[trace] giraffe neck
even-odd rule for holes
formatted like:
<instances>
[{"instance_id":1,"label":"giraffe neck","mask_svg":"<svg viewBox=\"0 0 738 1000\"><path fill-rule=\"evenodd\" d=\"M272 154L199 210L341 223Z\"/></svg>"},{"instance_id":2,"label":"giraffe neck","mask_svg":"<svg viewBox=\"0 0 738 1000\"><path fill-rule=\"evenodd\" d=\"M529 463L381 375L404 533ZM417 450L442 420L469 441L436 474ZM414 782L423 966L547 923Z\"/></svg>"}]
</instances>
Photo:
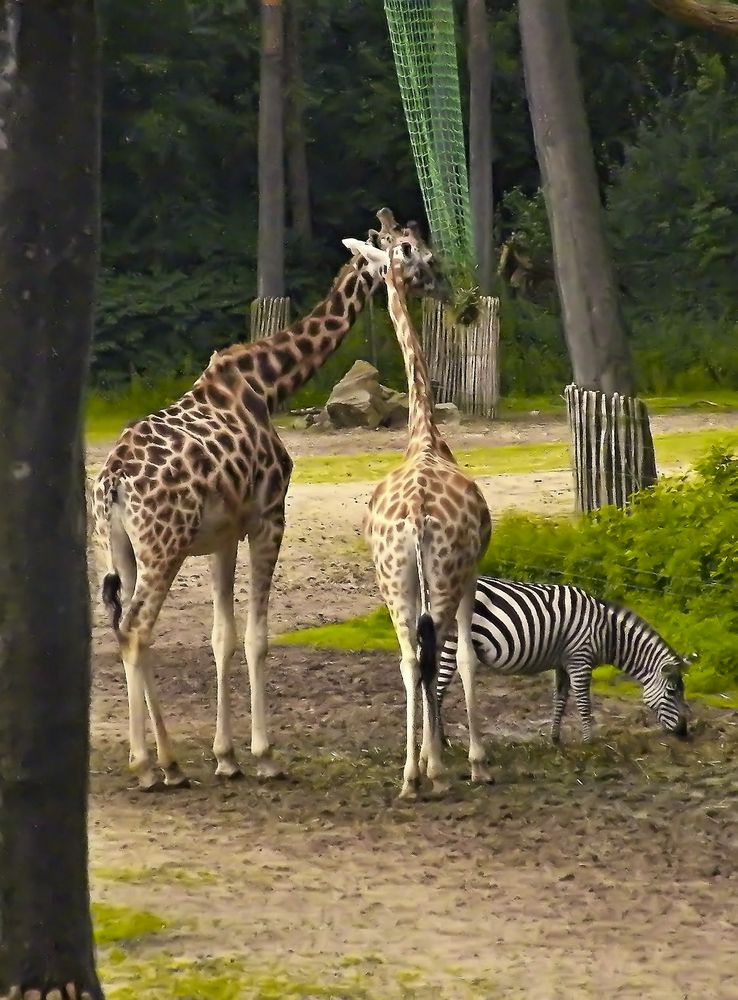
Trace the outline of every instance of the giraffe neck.
<instances>
[{"instance_id":1,"label":"giraffe neck","mask_svg":"<svg viewBox=\"0 0 738 1000\"><path fill-rule=\"evenodd\" d=\"M269 412L274 412L276 405L304 385L340 345L367 301L382 280L362 258L355 258L341 269L328 296L306 316L285 329L252 344L238 344L218 353L214 362L200 378L206 378L210 372L214 375L230 362L236 365L248 383L266 401Z\"/></svg>"},{"instance_id":2,"label":"giraffe neck","mask_svg":"<svg viewBox=\"0 0 738 1000\"><path fill-rule=\"evenodd\" d=\"M425 446L436 442L440 437L433 415L433 393L426 359L410 318L403 293L398 287L398 283L393 275L387 275L388 306L399 344L402 351L409 392L408 400L409 412L408 425L409 447L419 443Z\"/></svg>"}]
</instances>

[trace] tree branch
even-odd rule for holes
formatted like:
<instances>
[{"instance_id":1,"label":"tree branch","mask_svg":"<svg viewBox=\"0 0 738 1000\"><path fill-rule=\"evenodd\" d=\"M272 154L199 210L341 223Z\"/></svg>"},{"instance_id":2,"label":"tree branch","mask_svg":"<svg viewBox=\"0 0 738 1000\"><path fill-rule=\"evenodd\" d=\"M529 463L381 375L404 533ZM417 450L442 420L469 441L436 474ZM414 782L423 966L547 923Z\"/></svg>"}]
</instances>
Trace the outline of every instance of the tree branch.
<instances>
[{"instance_id":1,"label":"tree branch","mask_svg":"<svg viewBox=\"0 0 738 1000\"><path fill-rule=\"evenodd\" d=\"M678 19L698 28L711 30L730 35L738 35L738 4L721 0L649 0L652 6L668 16Z\"/></svg>"}]
</instances>

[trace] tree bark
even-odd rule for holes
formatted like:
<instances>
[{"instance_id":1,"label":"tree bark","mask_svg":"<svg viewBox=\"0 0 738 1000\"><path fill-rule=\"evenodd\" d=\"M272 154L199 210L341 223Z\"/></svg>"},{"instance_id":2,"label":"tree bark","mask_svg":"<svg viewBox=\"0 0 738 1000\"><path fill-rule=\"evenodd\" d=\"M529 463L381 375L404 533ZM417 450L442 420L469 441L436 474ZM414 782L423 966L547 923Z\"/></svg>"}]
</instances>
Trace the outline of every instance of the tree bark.
<instances>
[{"instance_id":1,"label":"tree bark","mask_svg":"<svg viewBox=\"0 0 738 1000\"><path fill-rule=\"evenodd\" d=\"M261 47L258 150L258 175L259 195L257 297L279 297L284 295L284 226L285 204L283 105L284 92L283 79L284 33L282 0L261 0Z\"/></svg>"},{"instance_id":2,"label":"tree bark","mask_svg":"<svg viewBox=\"0 0 738 1000\"><path fill-rule=\"evenodd\" d=\"M738 5L734 3L708 0L648 0L652 5L664 14L681 20L695 27L732 35L738 35Z\"/></svg>"},{"instance_id":3,"label":"tree bark","mask_svg":"<svg viewBox=\"0 0 738 1000\"><path fill-rule=\"evenodd\" d=\"M633 372L614 274L606 242L590 137L576 61L576 54L565 0L519 0L519 15L527 95L552 236L556 278L563 316L564 328L576 383L582 388L631 394L633 389Z\"/></svg>"},{"instance_id":4,"label":"tree bark","mask_svg":"<svg viewBox=\"0 0 738 1000\"><path fill-rule=\"evenodd\" d=\"M310 202L310 189L304 121L304 84L301 55L300 0L287 0L286 19L286 57L287 81L286 127L285 131L288 180L292 227L297 237L306 242L312 240L312 224Z\"/></svg>"},{"instance_id":5,"label":"tree bark","mask_svg":"<svg viewBox=\"0 0 738 1000\"><path fill-rule=\"evenodd\" d=\"M469 145L470 179L470 194L477 269L481 294L487 295L491 292L493 243L492 103L491 98L492 76L492 63L489 24L484 0L468 0L467 9L469 86L470 90Z\"/></svg>"},{"instance_id":6,"label":"tree bark","mask_svg":"<svg viewBox=\"0 0 738 1000\"><path fill-rule=\"evenodd\" d=\"M102 998L95 969L88 886L87 805L89 762L89 599L86 559L82 401L91 339L98 238L99 118L98 42L95 0L1 0L0 5L0 367L0 995Z\"/></svg>"}]
</instances>

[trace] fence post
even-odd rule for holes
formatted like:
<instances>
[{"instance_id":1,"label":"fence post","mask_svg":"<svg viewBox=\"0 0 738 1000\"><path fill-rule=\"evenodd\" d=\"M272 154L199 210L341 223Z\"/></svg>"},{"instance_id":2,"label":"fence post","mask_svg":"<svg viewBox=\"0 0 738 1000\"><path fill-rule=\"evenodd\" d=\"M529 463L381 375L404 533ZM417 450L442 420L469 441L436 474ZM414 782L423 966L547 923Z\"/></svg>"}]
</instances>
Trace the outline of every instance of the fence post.
<instances>
[{"instance_id":1,"label":"fence post","mask_svg":"<svg viewBox=\"0 0 738 1000\"><path fill-rule=\"evenodd\" d=\"M472 324L450 324L443 303L429 298L423 300L422 313L422 343L429 367L432 382L437 388L436 402L453 401L463 413L489 418L494 417L499 399L499 298L484 296L479 299L479 316Z\"/></svg>"},{"instance_id":2,"label":"fence post","mask_svg":"<svg viewBox=\"0 0 738 1000\"><path fill-rule=\"evenodd\" d=\"M589 512L607 504L623 507L634 492L657 483L657 475L654 448L646 405L639 398L585 389L570 383L565 390L568 421L572 445L572 466L577 511Z\"/></svg>"},{"instance_id":3,"label":"fence post","mask_svg":"<svg viewBox=\"0 0 738 1000\"><path fill-rule=\"evenodd\" d=\"M265 297L253 299L250 308L250 319L249 330L251 342L267 337L287 327L290 319L290 297Z\"/></svg>"}]
</instances>

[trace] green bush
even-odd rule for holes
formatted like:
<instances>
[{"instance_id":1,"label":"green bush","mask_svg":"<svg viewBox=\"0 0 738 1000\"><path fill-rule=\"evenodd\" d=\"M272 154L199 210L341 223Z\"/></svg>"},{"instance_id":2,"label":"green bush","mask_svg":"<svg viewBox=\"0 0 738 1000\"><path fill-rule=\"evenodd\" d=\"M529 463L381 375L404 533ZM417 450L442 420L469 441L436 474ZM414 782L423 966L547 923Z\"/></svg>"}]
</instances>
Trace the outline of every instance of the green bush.
<instances>
[{"instance_id":1,"label":"green bush","mask_svg":"<svg viewBox=\"0 0 738 1000\"><path fill-rule=\"evenodd\" d=\"M716 447L696 467L695 474L674 480L664 480L655 488L642 492L626 511L610 506L587 518L560 520L510 513L499 520L482 566L483 572L515 579L578 584L597 595L622 602L644 616L682 653L697 651L701 657L688 676L688 689L708 692L738 685L738 458Z\"/></svg>"}]
</instances>

